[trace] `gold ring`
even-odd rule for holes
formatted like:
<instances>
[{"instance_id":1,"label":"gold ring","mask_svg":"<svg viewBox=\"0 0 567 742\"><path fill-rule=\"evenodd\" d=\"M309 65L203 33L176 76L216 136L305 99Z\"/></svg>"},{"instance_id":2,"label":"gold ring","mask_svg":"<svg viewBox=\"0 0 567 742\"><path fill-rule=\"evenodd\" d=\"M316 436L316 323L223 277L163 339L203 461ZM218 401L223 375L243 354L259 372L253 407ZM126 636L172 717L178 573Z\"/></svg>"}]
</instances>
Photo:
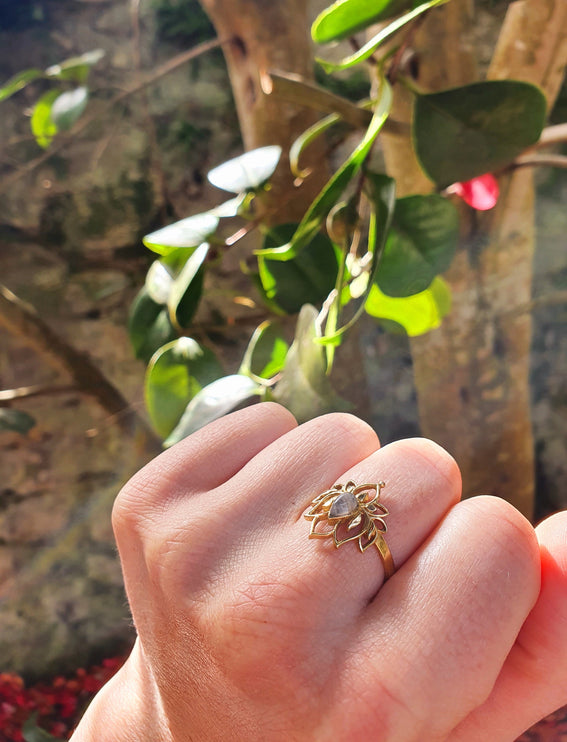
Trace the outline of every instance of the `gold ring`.
<instances>
[{"instance_id":1,"label":"gold ring","mask_svg":"<svg viewBox=\"0 0 567 742\"><path fill-rule=\"evenodd\" d=\"M375 544L383 563L386 581L394 573L395 567L392 555L383 534L388 530L384 518L389 514L386 507L379 501L381 490L385 487L385 483L381 481L377 483L357 485L351 480L344 485L338 484L314 498L304 516L311 524L309 538L332 538L337 548L350 541L357 541L361 552Z\"/></svg>"}]
</instances>

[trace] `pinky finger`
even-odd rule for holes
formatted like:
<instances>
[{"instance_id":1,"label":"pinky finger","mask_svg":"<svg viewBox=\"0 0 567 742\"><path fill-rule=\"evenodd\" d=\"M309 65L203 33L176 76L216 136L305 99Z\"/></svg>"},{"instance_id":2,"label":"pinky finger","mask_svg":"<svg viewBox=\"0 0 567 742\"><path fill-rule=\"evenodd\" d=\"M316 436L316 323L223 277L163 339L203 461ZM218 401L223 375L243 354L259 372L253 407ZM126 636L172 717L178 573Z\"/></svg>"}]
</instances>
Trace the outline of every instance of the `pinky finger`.
<instances>
[{"instance_id":1,"label":"pinky finger","mask_svg":"<svg viewBox=\"0 0 567 742\"><path fill-rule=\"evenodd\" d=\"M462 723L451 738L451 742L471 742L487 738L494 742L507 742L516 739L523 731L567 702L567 511L550 517L537 527L536 532L540 547L542 575L541 589L537 602L526 620L510 653L488 700Z\"/></svg>"}]
</instances>

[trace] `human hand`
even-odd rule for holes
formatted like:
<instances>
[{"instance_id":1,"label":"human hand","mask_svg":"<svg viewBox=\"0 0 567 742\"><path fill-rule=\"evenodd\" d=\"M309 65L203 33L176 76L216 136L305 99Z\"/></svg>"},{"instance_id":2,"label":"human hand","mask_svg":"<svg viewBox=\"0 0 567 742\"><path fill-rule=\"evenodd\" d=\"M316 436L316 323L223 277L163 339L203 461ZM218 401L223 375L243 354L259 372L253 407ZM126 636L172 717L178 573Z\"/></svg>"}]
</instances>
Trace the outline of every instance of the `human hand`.
<instances>
[{"instance_id":1,"label":"human hand","mask_svg":"<svg viewBox=\"0 0 567 742\"><path fill-rule=\"evenodd\" d=\"M240 411L211 424L152 461L125 486L115 504L114 522L128 596L139 638L128 662L96 698L74 736L72 742L226 742L347 742L364 739L380 742L503 742L513 740L527 727L567 701L567 513L555 515L534 530L516 510L498 498L480 497L460 502L460 477L456 464L441 448L423 438L397 442L380 449L374 431L352 415L332 414L299 426L282 407L266 403ZM310 524L302 517L313 496L348 478L358 482L387 482L381 498L389 511L387 540L398 571L383 585L383 565L374 548L361 553L353 542L336 550L330 540L308 540Z\"/></svg>"}]
</instances>

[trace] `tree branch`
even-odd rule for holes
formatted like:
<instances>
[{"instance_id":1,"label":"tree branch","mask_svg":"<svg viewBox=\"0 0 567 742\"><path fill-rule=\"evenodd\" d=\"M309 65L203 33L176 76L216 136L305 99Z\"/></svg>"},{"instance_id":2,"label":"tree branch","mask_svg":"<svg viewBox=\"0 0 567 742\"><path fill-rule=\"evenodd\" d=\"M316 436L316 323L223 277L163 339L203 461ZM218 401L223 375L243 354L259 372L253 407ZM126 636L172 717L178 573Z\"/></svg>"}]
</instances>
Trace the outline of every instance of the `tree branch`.
<instances>
[{"instance_id":1,"label":"tree branch","mask_svg":"<svg viewBox=\"0 0 567 742\"><path fill-rule=\"evenodd\" d=\"M37 313L34 308L22 301L6 287L0 284L0 322L10 333L22 338L24 342L44 356L51 366L71 376L76 391L92 396L104 410L110 414L120 429L130 436L142 432L144 449L153 456L161 450L159 441L143 419L131 408L130 404L94 364L86 353L82 353L66 343Z\"/></svg>"},{"instance_id":2,"label":"tree branch","mask_svg":"<svg viewBox=\"0 0 567 742\"><path fill-rule=\"evenodd\" d=\"M50 396L56 394L70 394L82 391L75 385L32 385L6 390L0 391L0 406L3 406L3 404L18 399L25 399L40 396Z\"/></svg>"},{"instance_id":3,"label":"tree branch","mask_svg":"<svg viewBox=\"0 0 567 742\"><path fill-rule=\"evenodd\" d=\"M533 154L529 155L523 155L517 158L512 164L512 168L516 169L523 167L539 167L543 166L567 169L567 156L548 154L536 155L538 154Z\"/></svg>"},{"instance_id":4,"label":"tree branch","mask_svg":"<svg viewBox=\"0 0 567 742\"><path fill-rule=\"evenodd\" d=\"M174 70L199 56L228 42L228 40L215 39L204 43L176 56L156 69L154 72L115 96L105 105L104 109L90 116L82 118L73 126L65 136L61 138L44 153L21 166L12 174L4 178L0 190L0 194L4 193L10 189L12 185L26 175L31 173L61 151L72 141L105 113L117 105L160 79Z\"/></svg>"}]
</instances>

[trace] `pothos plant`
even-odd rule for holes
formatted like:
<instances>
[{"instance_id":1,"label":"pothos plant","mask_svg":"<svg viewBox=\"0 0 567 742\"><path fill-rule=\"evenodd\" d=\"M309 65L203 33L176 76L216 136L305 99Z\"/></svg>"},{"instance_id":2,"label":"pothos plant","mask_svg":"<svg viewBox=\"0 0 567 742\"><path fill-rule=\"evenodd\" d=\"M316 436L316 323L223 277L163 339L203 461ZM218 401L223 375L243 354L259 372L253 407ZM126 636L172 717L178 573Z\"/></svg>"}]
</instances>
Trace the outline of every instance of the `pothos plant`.
<instances>
[{"instance_id":1,"label":"pothos plant","mask_svg":"<svg viewBox=\"0 0 567 742\"><path fill-rule=\"evenodd\" d=\"M330 378L335 354L348 330L365 313L414 337L437 327L452 305L449 287L440 275L449 267L458 242L459 216L450 196L454 192L464 195L495 182L489 174L503 170L524 150L537 142L545 124L546 102L543 93L534 85L512 80L481 82L428 94L400 75L394 43L397 32L446 0L383 0L371 4L363 0L338 0L319 15L312 27L312 39L323 44L345 39L379 21L387 23L367 43L339 62L318 60L328 73L370 63L378 81L372 99L361 101L357 107L368 115L368 125L356 147L307 209L300 223L273 225L274 214L265 212L263 197L282 155L279 146L265 146L217 166L207 174L210 183L234 196L208 212L192 215L145 236L144 244L157 255L130 310L130 337L137 356L146 361L145 396L150 419L167 447L238 406L256 398L281 402L301 420L346 405L333 391ZM262 234L262 246L255 251L255 270L245 269L267 308L276 316L299 313L291 345L276 321L263 321L253 333L238 369L226 376L214 352L191 337L191 326L203 292L203 280L213 258L232 245L244 224L256 226ZM412 137L416 155L425 173L437 185L437 193L396 198L396 181L372 165L371 152L390 115L393 84L407 85L413 94ZM316 139L343 119L339 110L305 131L291 147L288 160L298 180L306 176L299 165L303 151Z\"/></svg>"}]
</instances>

